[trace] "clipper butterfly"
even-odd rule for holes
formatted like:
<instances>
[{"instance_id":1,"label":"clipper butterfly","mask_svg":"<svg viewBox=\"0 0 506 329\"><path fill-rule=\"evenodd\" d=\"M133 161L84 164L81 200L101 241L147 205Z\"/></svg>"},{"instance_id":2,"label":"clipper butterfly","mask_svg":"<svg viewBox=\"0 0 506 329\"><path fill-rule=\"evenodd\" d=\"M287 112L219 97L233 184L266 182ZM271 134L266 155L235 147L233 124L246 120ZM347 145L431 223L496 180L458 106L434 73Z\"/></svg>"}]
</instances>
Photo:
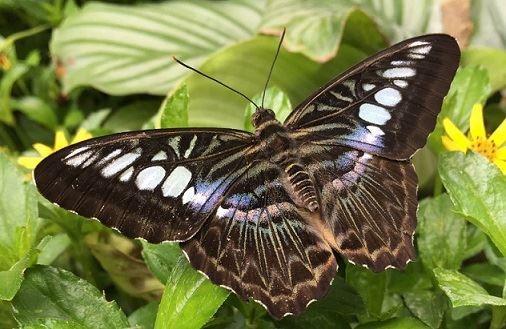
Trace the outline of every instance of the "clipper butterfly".
<instances>
[{"instance_id":1,"label":"clipper butterfly","mask_svg":"<svg viewBox=\"0 0 506 329\"><path fill-rule=\"evenodd\" d=\"M141 237L152 243L167 241L179 242L192 266L207 275L213 283L227 287L244 299L251 298L264 305L270 314L277 318L302 312L310 302L323 296L328 290L337 270L337 254L342 255L350 262L368 267L373 271L382 271L390 267L403 269L414 257L413 236L416 224L417 177L409 158L425 143L436 122L436 118L459 63L460 52L457 44L451 36L434 34L406 40L376 54L346 71L322 87L294 109L284 123L277 121L272 110L259 107L253 117L254 133L230 129L201 128L152 130L122 133L88 140L65 148L51 155L38 165L34 173L35 182L41 194L54 203L87 217L92 217L132 238Z\"/></svg>"}]
</instances>

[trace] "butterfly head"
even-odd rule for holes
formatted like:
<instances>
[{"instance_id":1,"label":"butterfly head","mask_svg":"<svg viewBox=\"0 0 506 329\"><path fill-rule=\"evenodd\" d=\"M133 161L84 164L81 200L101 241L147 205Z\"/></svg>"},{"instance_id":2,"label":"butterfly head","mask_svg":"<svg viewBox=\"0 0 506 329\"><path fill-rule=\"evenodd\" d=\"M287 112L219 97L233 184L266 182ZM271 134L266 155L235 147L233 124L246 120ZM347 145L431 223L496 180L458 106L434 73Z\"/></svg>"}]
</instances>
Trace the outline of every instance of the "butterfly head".
<instances>
[{"instance_id":1,"label":"butterfly head","mask_svg":"<svg viewBox=\"0 0 506 329\"><path fill-rule=\"evenodd\" d=\"M259 107L254 113L252 117L252 123L255 128L259 128L262 124L269 121L276 120L275 115L275 113L270 109Z\"/></svg>"}]
</instances>

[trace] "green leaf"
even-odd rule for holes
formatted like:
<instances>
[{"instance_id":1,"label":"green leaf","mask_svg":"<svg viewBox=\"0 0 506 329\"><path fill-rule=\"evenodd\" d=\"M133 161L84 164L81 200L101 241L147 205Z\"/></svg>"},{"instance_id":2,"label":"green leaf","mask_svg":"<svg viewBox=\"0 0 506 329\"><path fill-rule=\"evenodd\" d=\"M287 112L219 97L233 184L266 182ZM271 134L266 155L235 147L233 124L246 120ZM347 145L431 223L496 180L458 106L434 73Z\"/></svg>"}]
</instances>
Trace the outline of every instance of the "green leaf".
<instances>
[{"instance_id":1,"label":"green leaf","mask_svg":"<svg viewBox=\"0 0 506 329\"><path fill-rule=\"evenodd\" d=\"M156 113L159 107L159 100L141 99L140 100L131 102L126 105L116 109L113 112L106 120L103 125L103 129L107 129L113 132L122 132L132 130L138 130L142 129L144 124L150 120Z\"/></svg>"},{"instance_id":2,"label":"green leaf","mask_svg":"<svg viewBox=\"0 0 506 329\"><path fill-rule=\"evenodd\" d=\"M479 103L483 104L486 100L491 91L491 88L488 75L485 68L474 66L463 67L458 69L449 91L444 100L441 111L438 118L434 132L428 137L428 145L434 152L438 153L444 149L441 141L441 137L444 133L444 129L441 121L446 117L450 118L455 125L465 132L469 129L469 121L471 110L474 104Z\"/></svg>"},{"instance_id":3,"label":"green leaf","mask_svg":"<svg viewBox=\"0 0 506 329\"><path fill-rule=\"evenodd\" d=\"M32 185L24 182L22 173L17 168L4 154L0 153L0 270L8 270L13 265L25 256L32 246L36 232L37 210L37 199L36 192Z\"/></svg>"},{"instance_id":4,"label":"green leaf","mask_svg":"<svg viewBox=\"0 0 506 329\"><path fill-rule=\"evenodd\" d=\"M382 319L382 314L384 313L383 304L386 295L387 285L387 276L386 272L376 273L372 272L369 270L355 265L347 264L346 269L346 282L354 288L361 296L365 304L368 317L376 320Z\"/></svg>"},{"instance_id":5,"label":"green leaf","mask_svg":"<svg viewBox=\"0 0 506 329\"><path fill-rule=\"evenodd\" d=\"M289 98L278 87L274 86L267 89L265 94L264 107L273 110L275 114L278 121L283 122L286 118L292 111L292 107ZM253 104L248 104L248 105L245 111L244 129L248 131L255 131L251 120L252 116L256 109ZM262 100L262 94L258 94L252 99L257 105L261 106Z\"/></svg>"},{"instance_id":6,"label":"green leaf","mask_svg":"<svg viewBox=\"0 0 506 329\"><path fill-rule=\"evenodd\" d=\"M367 48L369 52L375 52L385 46L384 40L380 35L372 19L356 8L348 3L341 3L329 0L321 1L283 0L279 1L269 1L266 9L261 31L268 33L280 33L282 29L286 27L286 33L284 45L289 51L301 53L318 62L324 62L336 57L341 41L346 35L342 35L346 27L348 38L361 48Z\"/></svg>"},{"instance_id":7,"label":"green leaf","mask_svg":"<svg viewBox=\"0 0 506 329\"><path fill-rule=\"evenodd\" d=\"M474 280L487 284L503 287L506 281L506 275L504 271L498 266L487 263L475 263L461 269L462 273Z\"/></svg>"},{"instance_id":8,"label":"green leaf","mask_svg":"<svg viewBox=\"0 0 506 329\"><path fill-rule=\"evenodd\" d=\"M3 121L9 124L14 124L14 118L12 114L12 109L10 105L11 97L11 92L14 84L18 80L29 70L29 66L23 63L17 63L4 73L0 82L0 121Z\"/></svg>"},{"instance_id":9,"label":"green leaf","mask_svg":"<svg viewBox=\"0 0 506 329\"><path fill-rule=\"evenodd\" d=\"M177 243L168 243L152 244L140 239L140 241L143 247L142 251L142 255L148 267L153 274L163 283L167 282L167 280L171 272L176 265L181 255L181 249Z\"/></svg>"},{"instance_id":10,"label":"green leaf","mask_svg":"<svg viewBox=\"0 0 506 329\"><path fill-rule=\"evenodd\" d=\"M36 252L29 252L22 258L12 266L9 270L0 272L0 282L3 282L0 286L0 300L4 300L9 301L13 298L19 289L23 280L23 274L27 267L29 267L34 261L36 257Z\"/></svg>"},{"instance_id":11,"label":"green leaf","mask_svg":"<svg viewBox=\"0 0 506 329\"><path fill-rule=\"evenodd\" d=\"M489 295L485 289L475 282L466 276L454 270L438 269L433 269L434 273L439 286L449 298L453 306L453 307L468 306L480 306L484 304L493 305L506 305L506 300L498 297Z\"/></svg>"},{"instance_id":12,"label":"green leaf","mask_svg":"<svg viewBox=\"0 0 506 329\"><path fill-rule=\"evenodd\" d=\"M187 86L183 84L175 90L166 98L162 104L161 109L160 127L163 128L188 127L188 109L189 97L188 90Z\"/></svg>"},{"instance_id":13,"label":"green leaf","mask_svg":"<svg viewBox=\"0 0 506 329\"><path fill-rule=\"evenodd\" d=\"M419 205L418 214L418 248L420 256L425 266L430 269L438 267L453 269L459 269L462 262L465 258L466 246L466 227L467 223L462 215L455 213L452 202L447 194L444 194L432 199L428 198L423 200Z\"/></svg>"},{"instance_id":14,"label":"green leaf","mask_svg":"<svg viewBox=\"0 0 506 329\"><path fill-rule=\"evenodd\" d=\"M42 319L34 323L21 327L24 329L86 329L88 328L76 322L67 320L55 319Z\"/></svg>"},{"instance_id":15,"label":"green leaf","mask_svg":"<svg viewBox=\"0 0 506 329\"><path fill-rule=\"evenodd\" d=\"M37 263L43 265L49 265L59 257L69 246L71 242L68 235L64 233L60 233L52 236L46 236L47 242L40 250L39 257L38 255Z\"/></svg>"},{"instance_id":16,"label":"green leaf","mask_svg":"<svg viewBox=\"0 0 506 329\"><path fill-rule=\"evenodd\" d=\"M223 50L204 63L200 68L204 72L232 86L249 96L262 93L269 68L276 50L278 40L272 37L260 36L253 39ZM366 53L342 43L338 56L329 62L322 65L312 61L302 55L281 50L272 75L270 85L279 87L288 96L292 104L297 104L310 95L336 75L366 56ZM189 126L225 127L243 129L244 125L244 110L247 105L247 101L223 87L196 74L191 74L184 81L188 87L191 97L189 107Z\"/></svg>"},{"instance_id":17,"label":"green leaf","mask_svg":"<svg viewBox=\"0 0 506 329\"><path fill-rule=\"evenodd\" d=\"M498 168L481 155L473 153L465 154L458 152L447 152L440 155L439 171L444 185L448 192L454 204L457 211L467 216L469 221L480 228L484 232L488 235L503 255L506 255L506 176L502 174Z\"/></svg>"},{"instance_id":18,"label":"green leaf","mask_svg":"<svg viewBox=\"0 0 506 329\"><path fill-rule=\"evenodd\" d=\"M141 307L133 312L128 318L128 320L131 326L134 327L146 329L154 328L155 322L159 304L156 302L151 302Z\"/></svg>"},{"instance_id":19,"label":"green leaf","mask_svg":"<svg viewBox=\"0 0 506 329\"><path fill-rule=\"evenodd\" d=\"M415 318L409 317L402 317L400 318L396 318L385 321L369 323L357 326L355 329L403 329L407 328L412 329L424 329L428 328L424 323L419 320Z\"/></svg>"},{"instance_id":20,"label":"green leaf","mask_svg":"<svg viewBox=\"0 0 506 329\"><path fill-rule=\"evenodd\" d=\"M492 48L467 48L462 53L461 64L466 66L469 65L480 65L486 69L490 78L491 92L495 92L506 87L506 67L503 65L506 61L506 51Z\"/></svg>"},{"instance_id":21,"label":"green leaf","mask_svg":"<svg viewBox=\"0 0 506 329\"><path fill-rule=\"evenodd\" d=\"M55 113L51 107L45 102L41 99L37 97L33 96L25 96L20 98L11 100L11 105L12 109L17 110L22 112L26 115L31 119L52 130L55 130L58 124L58 120Z\"/></svg>"},{"instance_id":22,"label":"green leaf","mask_svg":"<svg viewBox=\"0 0 506 329\"><path fill-rule=\"evenodd\" d=\"M87 3L78 14L70 16L54 31L50 47L52 55L58 58L65 70L63 78L64 91L68 92L78 86L89 85L108 93L119 95L138 93L146 93L164 95L187 71L172 60L173 55L193 66L197 67L211 54L219 49L252 36L260 22L262 12L264 5L263 1L241 0L232 2L175 1L153 4L139 5L134 7L97 3Z\"/></svg>"},{"instance_id":23,"label":"green leaf","mask_svg":"<svg viewBox=\"0 0 506 329\"><path fill-rule=\"evenodd\" d=\"M213 284L201 274L192 268L182 255L174 268L168 279L164 293L161 300L158 313L155 324L155 329L168 328L200 328L209 320L225 300L229 294L227 290Z\"/></svg>"},{"instance_id":24,"label":"green leaf","mask_svg":"<svg viewBox=\"0 0 506 329\"><path fill-rule=\"evenodd\" d=\"M423 291L416 291L403 294L405 304L413 314L431 328L440 328L444 314L447 308L447 298L439 291L421 290Z\"/></svg>"},{"instance_id":25,"label":"green leaf","mask_svg":"<svg viewBox=\"0 0 506 329\"><path fill-rule=\"evenodd\" d=\"M54 319L59 320L71 321L83 327L90 328L127 328L129 324L125 315L114 302L107 302L102 293L89 283L64 270L47 266L36 265L26 271L24 280L18 293L12 301L13 310L17 321L22 325L29 325Z\"/></svg>"}]
</instances>

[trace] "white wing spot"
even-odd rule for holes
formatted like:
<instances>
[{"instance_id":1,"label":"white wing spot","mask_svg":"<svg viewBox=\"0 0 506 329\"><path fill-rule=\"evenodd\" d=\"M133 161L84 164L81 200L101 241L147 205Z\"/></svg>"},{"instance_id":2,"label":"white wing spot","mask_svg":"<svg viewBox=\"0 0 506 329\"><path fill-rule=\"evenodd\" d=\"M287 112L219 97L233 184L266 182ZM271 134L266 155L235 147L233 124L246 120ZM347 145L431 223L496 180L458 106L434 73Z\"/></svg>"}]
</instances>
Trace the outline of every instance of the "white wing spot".
<instances>
[{"instance_id":1,"label":"white wing spot","mask_svg":"<svg viewBox=\"0 0 506 329\"><path fill-rule=\"evenodd\" d=\"M132 164L133 162L141 156L141 148L136 148L133 152L127 153L117 158L103 168L101 171L102 176L107 177L113 176Z\"/></svg>"},{"instance_id":2,"label":"white wing spot","mask_svg":"<svg viewBox=\"0 0 506 329\"><path fill-rule=\"evenodd\" d=\"M344 96L341 94L337 92L330 91L330 92L336 99L341 100L347 102L352 102L353 100L352 98L345 96Z\"/></svg>"},{"instance_id":3,"label":"white wing spot","mask_svg":"<svg viewBox=\"0 0 506 329\"><path fill-rule=\"evenodd\" d=\"M94 152L90 150L90 151L83 152L79 154L72 157L68 158L69 156L66 157L64 161L66 162L64 163L70 166L77 167L78 167L86 161L93 153Z\"/></svg>"},{"instance_id":4,"label":"white wing spot","mask_svg":"<svg viewBox=\"0 0 506 329\"><path fill-rule=\"evenodd\" d=\"M369 91L375 88L376 86L373 84L368 83L364 83L362 86L363 90L365 91Z\"/></svg>"},{"instance_id":5,"label":"white wing spot","mask_svg":"<svg viewBox=\"0 0 506 329\"><path fill-rule=\"evenodd\" d=\"M384 131L380 128L376 126L370 125L366 126L366 127L371 133L374 137L381 136L385 135Z\"/></svg>"},{"instance_id":6,"label":"white wing spot","mask_svg":"<svg viewBox=\"0 0 506 329\"><path fill-rule=\"evenodd\" d=\"M193 198L195 194L195 188L192 186L186 190L182 197L182 201L183 205L191 201Z\"/></svg>"},{"instance_id":7,"label":"white wing spot","mask_svg":"<svg viewBox=\"0 0 506 329\"><path fill-rule=\"evenodd\" d=\"M407 67L400 67L398 68L391 68L386 70L381 74L385 78L402 78L411 77L415 75L416 73L415 69Z\"/></svg>"},{"instance_id":8,"label":"white wing spot","mask_svg":"<svg viewBox=\"0 0 506 329\"><path fill-rule=\"evenodd\" d=\"M374 97L377 102L385 106L394 106L398 104L402 99L402 97L401 93L397 90L393 88L388 87L381 90L375 93Z\"/></svg>"},{"instance_id":9,"label":"white wing spot","mask_svg":"<svg viewBox=\"0 0 506 329\"><path fill-rule=\"evenodd\" d=\"M177 197L184 191L191 179L192 175L190 171L186 168L182 166L178 166L172 171L165 181L162 186L162 192L164 197Z\"/></svg>"},{"instance_id":10,"label":"white wing spot","mask_svg":"<svg viewBox=\"0 0 506 329\"><path fill-rule=\"evenodd\" d=\"M152 191L159 185L165 176L165 172L166 172L164 168L160 166L151 166L153 167L148 167L139 172L136 178L135 182L137 186L140 190L148 190Z\"/></svg>"},{"instance_id":11,"label":"white wing spot","mask_svg":"<svg viewBox=\"0 0 506 329\"><path fill-rule=\"evenodd\" d=\"M425 57L425 55L413 53L409 53L407 56L412 59L424 59Z\"/></svg>"},{"instance_id":12,"label":"white wing spot","mask_svg":"<svg viewBox=\"0 0 506 329\"><path fill-rule=\"evenodd\" d=\"M64 160L65 160L75 155L88 149L90 148L88 147L84 146L86 147L80 147L74 150L65 157Z\"/></svg>"},{"instance_id":13,"label":"white wing spot","mask_svg":"<svg viewBox=\"0 0 506 329\"><path fill-rule=\"evenodd\" d=\"M132 167L130 167L122 173L119 178L121 182L126 182L130 180L134 171L134 168Z\"/></svg>"},{"instance_id":14,"label":"white wing spot","mask_svg":"<svg viewBox=\"0 0 506 329\"><path fill-rule=\"evenodd\" d=\"M392 60L391 65L397 66L400 66L413 65L413 62L412 61L396 60L394 61L393 62Z\"/></svg>"},{"instance_id":15,"label":"white wing spot","mask_svg":"<svg viewBox=\"0 0 506 329\"><path fill-rule=\"evenodd\" d=\"M184 154L184 158L188 158L188 157L191 153L195 145L197 139L197 135L194 135L187 150L186 150Z\"/></svg>"},{"instance_id":16,"label":"white wing spot","mask_svg":"<svg viewBox=\"0 0 506 329\"><path fill-rule=\"evenodd\" d=\"M407 81L403 80L394 80L394 84L399 87L404 88L408 86L408 85Z\"/></svg>"},{"instance_id":17,"label":"white wing spot","mask_svg":"<svg viewBox=\"0 0 506 329\"><path fill-rule=\"evenodd\" d=\"M427 55L430 51L432 48L433 47L429 45L424 47L416 48L411 50L411 53L416 54Z\"/></svg>"},{"instance_id":18,"label":"white wing spot","mask_svg":"<svg viewBox=\"0 0 506 329\"><path fill-rule=\"evenodd\" d=\"M166 160L168 157L167 158L167 153L163 151L160 151L154 155L152 159L152 161L162 160Z\"/></svg>"},{"instance_id":19,"label":"white wing spot","mask_svg":"<svg viewBox=\"0 0 506 329\"><path fill-rule=\"evenodd\" d=\"M429 45L430 43L426 41L414 41L416 42L412 42L408 47L415 47L420 46Z\"/></svg>"},{"instance_id":20,"label":"white wing spot","mask_svg":"<svg viewBox=\"0 0 506 329\"><path fill-rule=\"evenodd\" d=\"M364 120L371 123L379 125L384 125L391 117L390 113L382 107L367 103L365 103L360 106L359 113L359 117Z\"/></svg>"}]
</instances>

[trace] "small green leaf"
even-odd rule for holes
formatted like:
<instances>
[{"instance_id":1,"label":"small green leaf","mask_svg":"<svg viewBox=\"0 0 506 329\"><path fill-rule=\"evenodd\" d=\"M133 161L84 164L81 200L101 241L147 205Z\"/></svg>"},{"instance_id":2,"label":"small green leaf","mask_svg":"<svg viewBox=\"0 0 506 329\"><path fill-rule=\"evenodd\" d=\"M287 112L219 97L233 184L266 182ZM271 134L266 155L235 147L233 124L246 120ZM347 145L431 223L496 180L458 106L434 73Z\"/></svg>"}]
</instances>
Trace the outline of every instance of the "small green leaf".
<instances>
[{"instance_id":1,"label":"small green leaf","mask_svg":"<svg viewBox=\"0 0 506 329\"><path fill-rule=\"evenodd\" d=\"M265 108L273 110L275 114L278 121L283 122L286 118L292 111L292 107L289 99L286 94L283 93L282 90L275 86L274 86L267 89L265 94L264 107ZM254 128L252 124L251 118L256 109L253 104L248 104L245 113L244 129L248 131L254 131ZM262 94L257 94L252 100L259 106L261 106L262 100Z\"/></svg>"},{"instance_id":2,"label":"small green leaf","mask_svg":"<svg viewBox=\"0 0 506 329\"><path fill-rule=\"evenodd\" d=\"M102 293L89 283L64 270L47 266L36 265L25 272L25 278L18 293L12 301L13 310L17 321L23 326L40 323L41 321L58 320L70 321L86 328L108 329L113 328L125 328L130 326L125 315L114 302L107 302Z\"/></svg>"},{"instance_id":3,"label":"small green leaf","mask_svg":"<svg viewBox=\"0 0 506 329\"><path fill-rule=\"evenodd\" d=\"M347 264L346 269L346 282L354 288L361 296L365 304L368 316L368 318L377 320L382 319L382 314L384 313L383 306L387 288L387 276L386 272L376 273L364 268L355 265Z\"/></svg>"},{"instance_id":4,"label":"small green leaf","mask_svg":"<svg viewBox=\"0 0 506 329\"><path fill-rule=\"evenodd\" d=\"M453 307L468 306L480 306L484 304L493 305L506 305L506 300L498 297L489 295L485 289L468 277L454 270L438 269L433 269L434 273L439 286L449 298L453 306Z\"/></svg>"},{"instance_id":5,"label":"small green leaf","mask_svg":"<svg viewBox=\"0 0 506 329\"><path fill-rule=\"evenodd\" d=\"M140 241L143 247L142 251L142 255L148 267L153 274L163 283L167 282L167 280L171 272L176 265L181 255L181 249L177 243L168 243L152 244L140 239Z\"/></svg>"},{"instance_id":6,"label":"small green leaf","mask_svg":"<svg viewBox=\"0 0 506 329\"><path fill-rule=\"evenodd\" d=\"M124 106L116 109L109 116L104 123L103 128L108 129L112 132L120 132L143 129L143 125L151 119L157 112L159 105L159 99L147 99L143 99L131 102Z\"/></svg>"},{"instance_id":7,"label":"small green leaf","mask_svg":"<svg viewBox=\"0 0 506 329\"><path fill-rule=\"evenodd\" d=\"M459 269L462 262L465 258L466 244L466 222L464 216L455 213L450 198L447 194L444 194L432 199L426 198L420 203L417 216L419 220L418 225L418 247L421 258L425 266L430 269L438 267L453 269Z\"/></svg>"},{"instance_id":8,"label":"small green leaf","mask_svg":"<svg viewBox=\"0 0 506 329\"><path fill-rule=\"evenodd\" d=\"M24 329L86 329L89 328L74 321L55 319L41 319L35 323L27 325L22 327Z\"/></svg>"},{"instance_id":9,"label":"small green leaf","mask_svg":"<svg viewBox=\"0 0 506 329\"><path fill-rule=\"evenodd\" d=\"M354 328L357 329L407 329L405 328L414 329L426 329L428 328L424 323L419 320L415 318L409 317L403 317L399 318L396 318L380 322L374 322L361 325Z\"/></svg>"},{"instance_id":10,"label":"small green leaf","mask_svg":"<svg viewBox=\"0 0 506 329\"><path fill-rule=\"evenodd\" d=\"M16 81L20 79L24 74L28 72L29 68L28 64L21 63L17 63L4 73L0 82L0 120L9 124L14 124L14 118L12 114L12 109L10 105L11 97L11 92L14 85Z\"/></svg>"},{"instance_id":11,"label":"small green leaf","mask_svg":"<svg viewBox=\"0 0 506 329\"><path fill-rule=\"evenodd\" d=\"M154 327L155 322L159 304L156 302L151 302L139 308L129 315L128 320L131 326L135 328L149 329Z\"/></svg>"},{"instance_id":12,"label":"small green leaf","mask_svg":"<svg viewBox=\"0 0 506 329\"><path fill-rule=\"evenodd\" d=\"M506 68L504 64L506 61L506 51L500 49L488 48L468 48L463 51L462 54L461 64L466 66L469 65L481 65L486 69L490 78L491 87L491 91L494 92L506 87Z\"/></svg>"},{"instance_id":13,"label":"small green leaf","mask_svg":"<svg viewBox=\"0 0 506 329\"><path fill-rule=\"evenodd\" d=\"M11 105L12 109L17 110L25 114L31 119L52 130L55 130L58 124L58 120L54 111L48 104L41 99L37 97L33 96L25 96L20 98L11 100Z\"/></svg>"},{"instance_id":14,"label":"small green leaf","mask_svg":"<svg viewBox=\"0 0 506 329\"><path fill-rule=\"evenodd\" d=\"M260 23L261 15L264 5L262 1L241 0L230 2L173 1L133 6L125 6L101 3L87 3L79 12L66 18L60 26L54 30L50 46L52 55L58 59L65 70L63 78L64 91L68 92L78 86L89 85L107 93L119 95L138 93L165 95L170 89L188 70L183 68L172 59L174 55L196 68L210 55L220 49L241 40L251 37Z\"/></svg>"},{"instance_id":15,"label":"small green leaf","mask_svg":"<svg viewBox=\"0 0 506 329\"><path fill-rule=\"evenodd\" d=\"M431 328L440 328L444 314L447 308L447 299L441 291L422 290L420 291L414 291L403 294L405 304L413 314Z\"/></svg>"},{"instance_id":16,"label":"small green leaf","mask_svg":"<svg viewBox=\"0 0 506 329\"><path fill-rule=\"evenodd\" d=\"M460 152L447 152L440 155L439 171L444 185L448 192L454 204L457 211L468 217L468 220L477 226L490 237L498 249L506 256L506 178L496 166L491 163L484 157L478 154L472 153L464 154Z\"/></svg>"},{"instance_id":17,"label":"small green leaf","mask_svg":"<svg viewBox=\"0 0 506 329\"><path fill-rule=\"evenodd\" d=\"M188 106L189 98L188 89L186 85L182 84L167 97L162 104L161 108L160 127L163 128L186 127L188 126Z\"/></svg>"},{"instance_id":18,"label":"small green leaf","mask_svg":"<svg viewBox=\"0 0 506 329\"><path fill-rule=\"evenodd\" d=\"M438 117L437 123L434 132L428 137L428 145L434 152L438 153L444 149L441 141L441 137L444 133L444 129L441 121L446 117L450 118L461 130L465 132L469 129L469 121L471 110L474 104L479 103L483 104L491 92L491 88L488 75L486 69L478 66L470 66L458 69L449 91L444 100L441 111Z\"/></svg>"},{"instance_id":19,"label":"small green leaf","mask_svg":"<svg viewBox=\"0 0 506 329\"><path fill-rule=\"evenodd\" d=\"M19 289L23 280L23 274L27 267L31 265L35 260L36 256L36 252L29 252L22 258L12 266L9 270L0 272L0 282L3 284L0 284L0 300L4 300L9 301L13 298Z\"/></svg>"},{"instance_id":20,"label":"small green leaf","mask_svg":"<svg viewBox=\"0 0 506 329\"><path fill-rule=\"evenodd\" d=\"M474 280L487 284L503 287L506 281L506 275L504 271L499 267L495 265L488 263L475 263L461 269L462 273Z\"/></svg>"},{"instance_id":21,"label":"small green leaf","mask_svg":"<svg viewBox=\"0 0 506 329\"><path fill-rule=\"evenodd\" d=\"M201 274L192 268L185 258L181 256L177 264L169 276L159 309L155 324L155 329L170 328L200 328L209 320L225 300L229 294L227 290L213 284Z\"/></svg>"}]
</instances>

